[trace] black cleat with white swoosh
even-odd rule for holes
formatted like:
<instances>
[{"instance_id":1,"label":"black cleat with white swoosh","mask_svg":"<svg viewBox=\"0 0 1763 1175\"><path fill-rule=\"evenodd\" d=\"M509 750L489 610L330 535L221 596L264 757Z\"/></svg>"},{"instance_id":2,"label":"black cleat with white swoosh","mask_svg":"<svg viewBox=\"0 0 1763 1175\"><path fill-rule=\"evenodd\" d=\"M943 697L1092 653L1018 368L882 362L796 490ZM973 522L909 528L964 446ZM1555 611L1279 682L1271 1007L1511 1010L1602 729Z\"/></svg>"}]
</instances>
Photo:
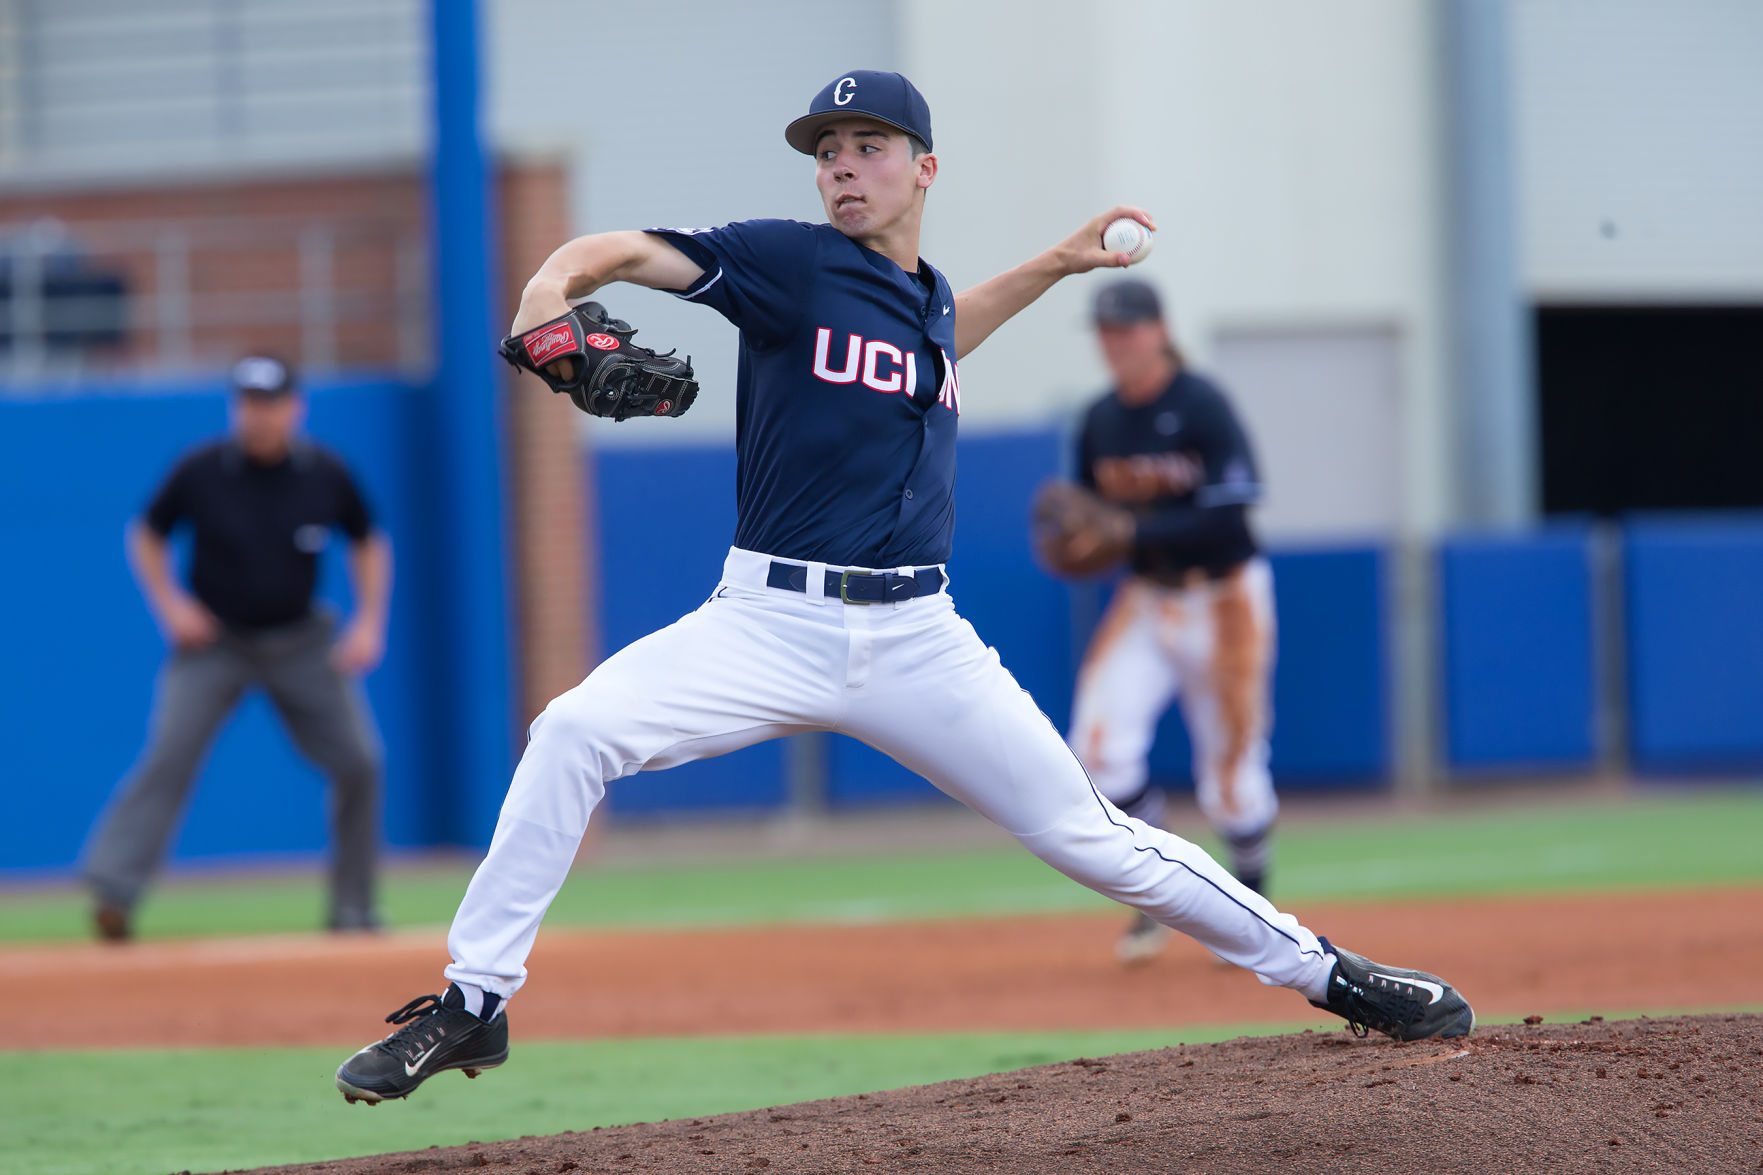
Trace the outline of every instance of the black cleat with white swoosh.
<instances>
[{"instance_id":1,"label":"black cleat with white swoosh","mask_svg":"<svg viewBox=\"0 0 1763 1175\"><path fill-rule=\"evenodd\" d=\"M1475 1025L1473 1010L1464 998L1443 979L1425 972L1383 965L1320 940L1324 951L1335 954L1336 963L1328 981L1326 1001L1311 1001L1314 1005L1344 1018L1356 1035L1365 1036L1372 1028L1400 1041L1467 1036Z\"/></svg>"},{"instance_id":2,"label":"black cleat with white swoosh","mask_svg":"<svg viewBox=\"0 0 1763 1175\"><path fill-rule=\"evenodd\" d=\"M508 1057L507 1015L499 1014L486 1021L465 1010L465 1000L457 988L450 984L444 996L428 995L417 998L387 1017L387 1022L401 1026L394 1033L351 1056L336 1072L336 1086L350 1104L360 1099L374 1105L385 1099L405 1098L426 1079L445 1070L462 1069L468 1078L503 1063Z\"/></svg>"}]
</instances>

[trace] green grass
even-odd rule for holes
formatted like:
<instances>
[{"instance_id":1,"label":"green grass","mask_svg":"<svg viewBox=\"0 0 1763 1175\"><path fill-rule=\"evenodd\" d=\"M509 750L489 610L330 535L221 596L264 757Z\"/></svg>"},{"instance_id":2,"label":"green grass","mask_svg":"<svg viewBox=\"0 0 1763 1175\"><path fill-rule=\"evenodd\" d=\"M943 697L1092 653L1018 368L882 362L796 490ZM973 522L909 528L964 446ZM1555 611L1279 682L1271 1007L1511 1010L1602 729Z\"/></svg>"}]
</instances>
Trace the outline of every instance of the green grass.
<instances>
[{"instance_id":1,"label":"green grass","mask_svg":"<svg viewBox=\"0 0 1763 1175\"><path fill-rule=\"evenodd\" d=\"M1426 816L1370 816L1350 823L1334 819L1289 822L1277 836L1274 882L1277 901L1444 897L1763 881L1763 789L1644 796L1622 801ZM1109 903L1051 871L1024 851L1002 848L778 861L642 863L579 867L552 907L547 926L654 927L792 922L860 922L1104 909ZM223 885L192 876L159 886L142 909L139 930L147 937L307 931L319 923L322 904L316 870L303 876L228 877ZM84 898L68 888L14 888L0 905L0 943L77 939L87 934ZM385 905L392 924L405 927L448 923L469 877L469 867L393 869L387 878Z\"/></svg>"},{"instance_id":2,"label":"green grass","mask_svg":"<svg viewBox=\"0 0 1763 1175\"><path fill-rule=\"evenodd\" d=\"M294 1163L720 1113L987 1074L1089 1055L1101 1055L1308 1026L1297 1025L1113 1032L616 1040L590 1043L518 1043L511 1064L471 1082L451 1072L434 1079L409 1101L373 1107L343 1103L331 1076L349 1046L326 1049L136 1050L108 1052L0 1053L0 1169L11 1175L144 1175Z\"/></svg>"}]
</instances>

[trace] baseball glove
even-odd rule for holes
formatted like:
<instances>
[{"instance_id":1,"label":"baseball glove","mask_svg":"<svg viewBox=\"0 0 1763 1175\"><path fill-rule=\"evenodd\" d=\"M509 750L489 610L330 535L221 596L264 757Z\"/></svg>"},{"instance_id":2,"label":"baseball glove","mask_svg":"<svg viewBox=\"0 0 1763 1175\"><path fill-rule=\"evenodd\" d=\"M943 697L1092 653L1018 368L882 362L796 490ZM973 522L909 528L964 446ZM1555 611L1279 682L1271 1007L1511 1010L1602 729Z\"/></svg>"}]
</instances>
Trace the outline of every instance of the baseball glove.
<instances>
[{"instance_id":1,"label":"baseball glove","mask_svg":"<svg viewBox=\"0 0 1763 1175\"><path fill-rule=\"evenodd\" d=\"M504 337L497 350L514 367L534 373L556 392L567 394L582 412L619 421L635 416L680 416L694 403L698 389L689 357L682 359L670 351L662 355L630 342L636 330L624 321L611 318L600 303L588 301L522 335Z\"/></svg>"},{"instance_id":2,"label":"baseball glove","mask_svg":"<svg viewBox=\"0 0 1763 1175\"><path fill-rule=\"evenodd\" d=\"M1068 481L1051 480L1040 486L1032 507L1032 535L1037 556L1047 569L1062 576L1096 575L1112 569L1129 555L1136 527L1130 513L1082 486Z\"/></svg>"}]
</instances>

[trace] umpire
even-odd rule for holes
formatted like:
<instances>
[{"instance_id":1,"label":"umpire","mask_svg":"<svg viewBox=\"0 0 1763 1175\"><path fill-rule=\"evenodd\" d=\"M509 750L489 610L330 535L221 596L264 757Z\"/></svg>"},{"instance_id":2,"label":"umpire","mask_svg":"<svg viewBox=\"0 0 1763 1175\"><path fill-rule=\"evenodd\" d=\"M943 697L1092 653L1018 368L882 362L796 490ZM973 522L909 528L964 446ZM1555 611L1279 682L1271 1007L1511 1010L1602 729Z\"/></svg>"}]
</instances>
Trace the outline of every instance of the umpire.
<instances>
[{"instance_id":1,"label":"umpire","mask_svg":"<svg viewBox=\"0 0 1763 1175\"><path fill-rule=\"evenodd\" d=\"M102 940L130 938L133 911L170 841L196 772L218 728L250 687L263 687L299 749L330 778L333 855L329 878L329 928L338 931L374 929L379 923L375 899L381 749L358 679L379 664L383 651L391 575L391 549L340 457L300 436L306 405L290 367L276 358L254 355L234 367L230 434L199 447L181 458L127 534L128 555L142 591L172 650L158 677L147 745L100 818L86 852L84 872L94 894L94 927ZM339 528L346 536L357 612L339 635L331 612L312 605L319 556ZM172 574L169 538L180 523L188 523L193 539L187 591Z\"/></svg>"}]
</instances>

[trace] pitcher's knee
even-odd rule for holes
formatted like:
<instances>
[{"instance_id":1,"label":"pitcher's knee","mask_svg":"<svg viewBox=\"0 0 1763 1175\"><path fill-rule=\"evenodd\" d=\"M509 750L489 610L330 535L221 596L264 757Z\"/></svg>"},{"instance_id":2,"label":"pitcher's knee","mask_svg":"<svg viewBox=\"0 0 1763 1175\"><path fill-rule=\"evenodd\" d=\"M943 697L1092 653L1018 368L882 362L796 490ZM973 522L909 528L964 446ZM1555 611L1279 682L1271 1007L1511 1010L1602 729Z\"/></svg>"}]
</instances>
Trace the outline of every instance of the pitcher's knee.
<instances>
[{"instance_id":1,"label":"pitcher's knee","mask_svg":"<svg viewBox=\"0 0 1763 1175\"><path fill-rule=\"evenodd\" d=\"M554 700L535 718L528 731L529 752L543 752L565 748L579 750L585 747L591 747L597 742L600 723L589 709L571 697L572 691Z\"/></svg>"},{"instance_id":2,"label":"pitcher's knee","mask_svg":"<svg viewBox=\"0 0 1763 1175\"><path fill-rule=\"evenodd\" d=\"M592 679L553 700L531 725L526 755L543 762L574 764L605 782L639 770L647 757L643 748L668 745L676 738L671 724L661 717L640 715L619 692L601 687Z\"/></svg>"}]
</instances>

